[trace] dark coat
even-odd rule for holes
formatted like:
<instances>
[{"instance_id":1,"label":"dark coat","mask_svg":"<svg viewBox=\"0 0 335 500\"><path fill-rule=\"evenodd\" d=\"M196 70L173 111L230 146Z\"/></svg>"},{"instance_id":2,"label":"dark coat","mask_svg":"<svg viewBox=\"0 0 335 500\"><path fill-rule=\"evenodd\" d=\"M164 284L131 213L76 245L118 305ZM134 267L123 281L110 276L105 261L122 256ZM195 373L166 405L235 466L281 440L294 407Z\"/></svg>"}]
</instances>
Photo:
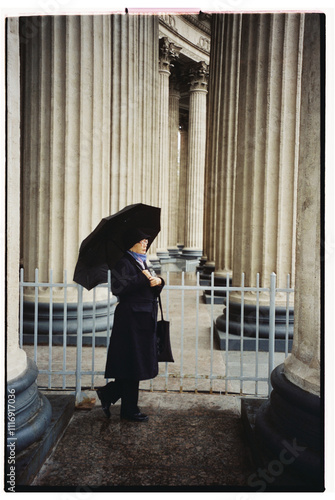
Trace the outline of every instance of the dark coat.
<instances>
[{"instance_id":1,"label":"dark coat","mask_svg":"<svg viewBox=\"0 0 335 500\"><path fill-rule=\"evenodd\" d=\"M114 320L107 358L105 373L105 378L123 378L141 380L154 378L158 373L156 330L157 324L157 298L164 285L163 279L161 286L151 287L148 278L143 274L140 266L130 254L125 254L112 270L111 283L112 293L118 297L119 301L115 311Z\"/></svg>"}]
</instances>

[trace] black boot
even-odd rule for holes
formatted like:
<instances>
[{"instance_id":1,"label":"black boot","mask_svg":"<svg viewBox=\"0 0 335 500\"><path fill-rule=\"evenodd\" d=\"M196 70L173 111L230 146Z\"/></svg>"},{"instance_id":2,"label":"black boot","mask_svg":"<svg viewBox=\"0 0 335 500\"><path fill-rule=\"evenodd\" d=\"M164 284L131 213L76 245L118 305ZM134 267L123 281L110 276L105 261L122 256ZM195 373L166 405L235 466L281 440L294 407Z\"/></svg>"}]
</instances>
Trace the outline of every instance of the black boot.
<instances>
[{"instance_id":1,"label":"black boot","mask_svg":"<svg viewBox=\"0 0 335 500\"><path fill-rule=\"evenodd\" d=\"M98 388L96 391L101 403L103 411L108 419L110 416L110 405L115 403L121 396L118 385L114 382L109 382L106 386Z\"/></svg>"}]
</instances>

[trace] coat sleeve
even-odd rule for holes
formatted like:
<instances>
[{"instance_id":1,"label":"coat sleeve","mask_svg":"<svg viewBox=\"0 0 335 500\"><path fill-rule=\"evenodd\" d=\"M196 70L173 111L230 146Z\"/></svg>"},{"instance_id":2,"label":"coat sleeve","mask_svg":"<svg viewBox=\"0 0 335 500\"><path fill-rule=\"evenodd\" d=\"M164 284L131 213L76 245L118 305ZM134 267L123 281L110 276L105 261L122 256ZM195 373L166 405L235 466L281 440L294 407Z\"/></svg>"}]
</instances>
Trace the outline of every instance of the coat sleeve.
<instances>
[{"instance_id":1,"label":"coat sleeve","mask_svg":"<svg viewBox=\"0 0 335 500\"><path fill-rule=\"evenodd\" d=\"M150 286L150 283L148 279L143 273L138 271L136 267L131 265L128 261L122 259L113 269L111 275L111 289L113 294L117 296L124 294L136 292L140 287Z\"/></svg>"}]
</instances>

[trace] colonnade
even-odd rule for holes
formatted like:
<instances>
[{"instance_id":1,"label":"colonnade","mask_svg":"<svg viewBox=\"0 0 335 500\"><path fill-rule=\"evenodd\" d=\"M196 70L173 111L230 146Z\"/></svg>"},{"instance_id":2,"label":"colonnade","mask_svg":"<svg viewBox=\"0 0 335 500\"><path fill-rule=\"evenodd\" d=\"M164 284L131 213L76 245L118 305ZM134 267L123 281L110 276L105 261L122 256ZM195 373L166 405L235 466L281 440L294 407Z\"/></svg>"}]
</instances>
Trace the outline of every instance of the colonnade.
<instances>
[{"instance_id":1,"label":"colonnade","mask_svg":"<svg viewBox=\"0 0 335 500\"><path fill-rule=\"evenodd\" d=\"M177 243L183 244L185 257L206 254L208 267L214 268L217 280L230 273L234 284L239 285L241 273L246 273L246 286L255 286L256 273L260 272L261 286L267 286L271 271L277 273L278 285L285 285L288 272L296 288L294 336L293 350L282 370L286 382L318 403L320 394L320 270L317 264L320 236L317 230L320 210L317 185L320 179L320 70L320 17L315 14L213 15L210 69L201 61L191 66L189 118L186 126L177 121L179 94L171 77L173 60L178 59L180 48L164 38L159 41L157 16L81 16L26 18L21 19L21 110L17 108L20 96L18 87L10 102L12 131L8 136L9 162L17 176L9 182L11 189L18 181L21 167L21 215L12 203L8 214L21 224L21 239L11 224L8 254L11 260L8 268L13 304L10 314L8 367L16 366L16 359L21 360L16 370L9 368L10 380L21 376L29 365L17 344L18 295L14 290L18 282L18 240L21 240L21 262L27 279L33 280L35 267L40 269L40 281L48 281L49 269L53 269L54 280L63 280L63 270L73 271L81 242L103 217L137 201L162 207L162 229L153 250L164 259ZM8 38L12 57L8 60L14 87L19 78L18 23L10 23ZM230 297L231 307L240 308L240 296L236 293ZM255 295L247 294L244 301L251 309L255 307ZM259 428L265 432L268 417L266 413ZM22 130L21 159L17 154L20 136ZM31 22L34 28L34 36L27 36ZM55 293L54 301L62 303L62 295ZM39 300L47 302L46 294L41 290ZM261 304L267 308L267 297L261 296ZM32 301L31 293L27 292L25 302ZM179 158L175 153L179 134ZM278 311L283 303L280 296L277 301ZM224 314L217 322L225 322Z\"/></svg>"}]
</instances>

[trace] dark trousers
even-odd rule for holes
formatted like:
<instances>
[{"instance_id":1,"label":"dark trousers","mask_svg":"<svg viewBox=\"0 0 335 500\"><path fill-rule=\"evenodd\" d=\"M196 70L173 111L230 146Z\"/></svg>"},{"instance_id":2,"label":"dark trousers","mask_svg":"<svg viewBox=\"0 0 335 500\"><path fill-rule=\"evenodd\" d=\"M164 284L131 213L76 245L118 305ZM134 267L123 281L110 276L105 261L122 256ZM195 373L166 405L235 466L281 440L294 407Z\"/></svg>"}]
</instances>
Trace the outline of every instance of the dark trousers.
<instances>
[{"instance_id":1,"label":"dark trousers","mask_svg":"<svg viewBox=\"0 0 335 500\"><path fill-rule=\"evenodd\" d=\"M103 389L104 395L107 400L109 404L113 404L121 398L121 415L131 415L139 412L138 403L139 380L121 379L117 379L113 382L109 382Z\"/></svg>"}]
</instances>

